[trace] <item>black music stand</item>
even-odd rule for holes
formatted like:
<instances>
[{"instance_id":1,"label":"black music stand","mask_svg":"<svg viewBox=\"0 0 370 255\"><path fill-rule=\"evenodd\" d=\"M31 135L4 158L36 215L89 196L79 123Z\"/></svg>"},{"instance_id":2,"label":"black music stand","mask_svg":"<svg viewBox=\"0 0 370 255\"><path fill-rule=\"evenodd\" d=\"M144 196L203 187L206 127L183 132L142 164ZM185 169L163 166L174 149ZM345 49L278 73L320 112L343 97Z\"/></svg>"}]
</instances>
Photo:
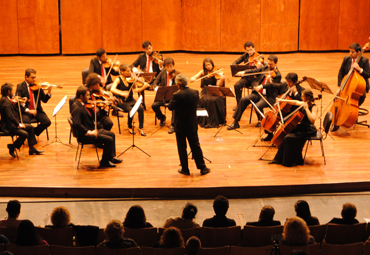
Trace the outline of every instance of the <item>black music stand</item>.
<instances>
[{"instance_id":1,"label":"black music stand","mask_svg":"<svg viewBox=\"0 0 370 255\"><path fill-rule=\"evenodd\" d=\"M214 96L220 96L225 97L225 107L226 109L226 97L235 97L235 96L231 90L230 88L221 87L215 86L207 86L205 87L209 94L209 95ZM214 136L215 137L216 137L223 127L228 126L227 123L227 110L225 109L225 118L224 122ZM234 129L233 130L241 134L243 133L238 130Z\"/></svg>"},{"instance_id":2,"label":"black music stand","mask_svg":"<svg viewBox=\"0 0 370 255\"><path fill-rule=\"evenodd\" d=\"M172 99L173 94L177 91L178 91L178 89L177 85L172 85L174 86L159 86L156 92L156 96L155 97L154 102L163 102L164 104ZM161 127L152 133L151 135L155 134L158 131L164 127L162 125ZM157 116L154 117L157 118ZM166 105L165 107L167 107ZM172 114L174 114L173 112Z\"/></svg>"},{"instance_id":3,"label":"black music stand","mask_svg":"<svg viewBox=\"0 0 370 255\"><path fill-rule=\"evenodd\" d=\"M255 66L251 66L247 64L248 65L230 65L232 76L233 77L235 77L235 74L239 72L240 71L245 71L250 69L254 69L258 68Z\"/></svg>"},{"instance_id":4,"label":"black music stand","mask_svg":"<svg viewBox=\"0 0 370 255\"><path fill-rule=\"evenodd\" d=\"M152 73L141 73L137 76L139 77L143 77L145 81L145 82L150 83L153 81L156 75L156 73L154 72L150 72Z\"/></svg>"}]
</instances>

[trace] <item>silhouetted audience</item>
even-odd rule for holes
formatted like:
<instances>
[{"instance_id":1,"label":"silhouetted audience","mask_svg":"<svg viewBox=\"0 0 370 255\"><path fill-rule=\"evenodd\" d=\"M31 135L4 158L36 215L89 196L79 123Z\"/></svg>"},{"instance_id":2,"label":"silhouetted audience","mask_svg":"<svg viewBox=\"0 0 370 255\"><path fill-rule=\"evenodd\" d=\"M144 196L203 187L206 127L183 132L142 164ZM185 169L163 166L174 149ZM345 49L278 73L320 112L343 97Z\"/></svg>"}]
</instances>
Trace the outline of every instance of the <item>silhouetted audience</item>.
<instances>
[{"instance_id":1,"label":"silhouetted audience","mask_svg":"<svg viewBox=\"0 0 370 255\"><path fill-rule=\"evenodd\" d=\"M186 255L198 255L201 248L201 242L199 238L195 236L191 236L187 241L185 246L186 250Z\"/></svg>"},{"instance_id":2,"label":"silhouetted audience","mask_svg":"<svg viewBox=\"0 0 370 255\"><path fill-rule=\"evenodd\" d=\"M246 225L257 226L277 226L281 225L281 222L279 221L275 221L273 218L275 214L275 211L273 207L269 205L265 205L261 210L259 217L259 220L256 222L247 222Z\"/></svg>"},{"instance_id":3,"label":"silhouetted audience","mask_svg":"<svg viewBox=\"0 0 370 255\"><path fill-rule=\"evenodd\" d=\"M227 212L229 207L229 202L227 198L219 195L215 199L213 203L213 207L215 214L216 215L212 218L206 219L203 221L203 227L211 227L215 228L226 227L236 226L236 224L235 220L227 218L226 215Z\"/></svg>"},{"instance_id":4,"label":"silhouetted audience","mask_svg":"<svg viewBox=\"0 0 370 255\"><path fill-rule=\"evenodd\" d=\"M328 223L341 224L356 224L360 222L356 219L355 218L357 213L357 209L355 205L350 203L344 203L343 206L341 213L342 218L334 218Z\"/></svg>"},{"instance_id":5,"label":"silhouetted audience","mask_svg":"<svg viewBox=\"0 0 370 255\"><path fill-rule=\"evenodd\" d=\"M50 217L51 219L52 225L46 225L45 227L61 228L73 226L74 225L70 223L70 215L69 211L66 207L62 206L61 206L54 208L52 212Z\"/></svg>"},{"instance_id":6,"label":"silhouetted audience","mask_svg":"<svg viewBox=\"0 0 370 255\"><path fill-rule=\"evenodd\" d=\"M295 203L295 207L296 215L304 220L308 226L317 225L319 225L320 224L318 218L311 215L310 209L308 203L304 200L299 200Z\"/></svg>"},{"instance_id":7,"label":"silhouetted audience","mask_svg":"<svg viewBox=\"0 0 370 255\"><path fill-rule=\"evenodd\" d=\"M307 255L307 253L305 251L301 250L293 250L291 253L291 255Z\"/></svg>"},{"instance_id":8,"label":"silhouetted audience","mask_svg":"<svg viewBox=\"0 0 370 255\"><path fill-rule=\"evenodd\" d=\"M101 247L105 247L113 249L118 249L127 248L138 247L138 246L134 240L127 238L123 238L124 232L124 228L122 223L118 220L111 220L107 225L105 229L104 228L104 233L106 237L106 239L97 246Z\"/></svg>"},{"instance_id":9,"label":"silhouetted audience","mask_svg":"<svg viewBox=\"0 0 370 255\"><path fill-rule=\"evenodd\" d=\"M49 244L38 235L33 223L29 220L22 220L19 225L18 228L17 236L15 242L16 245L23 246L30 246L43 245L47 245Z\"/></svg>"},{"instance_id":10,"label":"silhouetted audience","mask_svg":"<svg viewBox=\"0 0 370 255\"><path fill-rule=\"evenodd\" d=\"M6 210L8 214L8 217L4 220L0 220L0 226L3 227L17 228L21 221L18 218L20 214L21 206L20 202L17 200L11 200L7 203L7 207Z\"/></svg>"},{"instance_id":11,"label":"silhouetted audience","mask_svg":"<svg viewBox=\"0 0 370 255\"><path fill-rule=\"evenodd\" d=\"M159 244L154 246L154 247L161 248L169 248L184 247L184 240L181 233L179 229L175 227L170 227L164 231L163 234L160 239Z\"/></svg>"},{"instance_id":12,"label":"silhouetted audience","mask_svg":"<svg viewBox=\"0 0 370 255\"><path fill-rule=\"evenodd\" d=\"M197 223L193 221L197 213L197 207L191 203L187 203L184 208L181 217L174 217L176 218L170 217L172 218L167 219L163 227L164 228L175 227L179 229L183 229L200 227L201 226Z\"/></svg>"},{"instance_id":13,"label":"silhouetted audience","mask_svg":"<svg viewBox=\"0 0 370 255\"><path fill-rule=\"evenodd\" d=\"M145 228L154 227L148 222L146 222L146 218L145 213L143 209L140 205L135 205L131 206L126 215L125 219L123 223L124 227L129 228L136 228L134 229L141 228Z\"/></svg>"},{"instance_id":14,"label":"silhouetted audience","mask_svg":"<svg viewBox=\"0 0 370 255\"><path fill-rule=\"evenodd\" d=\"M314 237L310 235L310 231L306 223L302 218L298 217L291 217L293 218L288 218L284 226L283 233L283 238L281 242L282 244L294 246L301 246L315 243L315 241Z\"/></svg>"}]
</instances>

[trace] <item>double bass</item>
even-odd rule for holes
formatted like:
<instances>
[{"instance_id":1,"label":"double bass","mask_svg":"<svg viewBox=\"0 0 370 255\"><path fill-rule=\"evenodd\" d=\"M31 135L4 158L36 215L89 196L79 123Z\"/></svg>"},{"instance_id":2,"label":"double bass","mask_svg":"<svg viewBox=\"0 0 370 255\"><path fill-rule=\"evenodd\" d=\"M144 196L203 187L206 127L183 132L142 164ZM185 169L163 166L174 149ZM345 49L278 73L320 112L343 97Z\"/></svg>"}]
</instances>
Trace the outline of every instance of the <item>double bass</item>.
<instances>
[{"instance_id":1,"label":"double bass","mask_svg":"<svg viewBox=\"0 0 370 255\"><path fill-rule=\"evenodd\" d=\"M339 91L339 95L334 98L334 101L330 111L333 113L333 125L338 126L343 126L348 128L352 126L356 123L358 117L359 107L359 100L365 91L366 87L366 82L364 78L357 72L352 66L349 72L343 79ZM369 42L362 48L361 52L356 59L355 62L358 63L364 51L369 48Z\"/></svg>"}]
</instances>

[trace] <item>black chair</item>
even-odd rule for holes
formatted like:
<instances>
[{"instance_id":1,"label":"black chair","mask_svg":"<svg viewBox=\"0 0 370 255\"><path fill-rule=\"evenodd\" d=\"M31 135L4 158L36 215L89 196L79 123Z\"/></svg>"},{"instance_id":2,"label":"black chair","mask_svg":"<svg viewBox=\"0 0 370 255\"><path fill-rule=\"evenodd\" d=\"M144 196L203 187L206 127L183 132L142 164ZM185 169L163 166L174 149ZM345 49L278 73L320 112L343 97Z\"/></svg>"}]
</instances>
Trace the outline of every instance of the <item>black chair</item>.
<instances>
[{"instance_id":1,"label":"black chair","mask_svg":"<svg viewBox=\"0 0 370 255\"><path fill-rule=\"evenodd\" d=\"M324 165L326 165L325 153L324 152L323 139L325 139L329 131L332 121L333 117L333 113L329 111L330 112L327 112L324 119L323 124L325 135L325 137L323 137L320 131L317 131L315 136L310 137L307 139L307 143L305 152L304 159L305 160L306 155L309 143L313 144L312 143L312 140L316 140L320 141L322 155L324 158Z\"/></svg>"},{"instance_id":2,"label":"black chair","mask_svg":"<svg viewBox=\"0 0 370 255\"><path fill-rule=\"evenodd\" d=\"M89 144L93 145L95 147L97 155L98 161L99 163L100 161L99 156L96 144L93 142L83 142L79 141L78 137L78 133L76 129L73 124L72 118L70 115L67 120L70 125L73 135L76 139L78 143L78 144L75 157L75 161L76 161L79 149L80 149L80 153L79 153L77 169L79 169L79 166L82 152L83 148L84 145Z\"/></svg>"},{"instance_id":3,"label":"black chair","mask_svg":"<svg viewBox=\"0 0 370 255\"><path fill-rule=\"evenodd\" d=\"M359 108L359 110L358 117L363 116L365 116L369 114L369 111L367 109L363 108ZM367 125L367 120L359 121L358 118L355 124L358 125L366 126L366 127L370 128L370 126L368 123Z\"/></svg>"},{"instance_id":4,"label":"black chair","mask_svg":"<svg viewBox=\"0 0 370 255\"><path fill-rule=\"evenodd\" d=\"M82 84L85 84L86 78L88 76L89 72L89 68L85 68L87 69L83 69L82 72Z\"/></svg>"},{"instance_id":5,"label":"black chair","mask_svg":"<svg viewBox=\"0 0 370 255\"><path fill-rule=\"evenodd\" d=\"M75 94L73 97L72 95L69 99L69 111L72 116L72 106L76 99L76 98ZM72 128L70 128L69 141L70 145L71 144Z\"/></svg>"}]
</instances>

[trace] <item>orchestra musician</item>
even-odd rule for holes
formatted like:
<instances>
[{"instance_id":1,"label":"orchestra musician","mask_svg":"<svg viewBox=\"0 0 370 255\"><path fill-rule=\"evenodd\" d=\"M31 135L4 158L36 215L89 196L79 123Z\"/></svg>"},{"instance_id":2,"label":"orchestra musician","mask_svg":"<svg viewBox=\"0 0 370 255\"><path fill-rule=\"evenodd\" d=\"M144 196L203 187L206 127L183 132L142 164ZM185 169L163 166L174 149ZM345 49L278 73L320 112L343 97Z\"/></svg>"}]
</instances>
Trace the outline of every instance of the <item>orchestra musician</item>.
<instances>
[{"instance_id":1,"label":"orchestra musician","mask_svg":"<svg viewBox=\"0 0 370 255\"><path fill-rule=\"evenodd\" d=\"M298 165L303 165L304 163L302 155L302 150L305 144L308 137L315 135L317 131L314 125L316 118L317 118L318 108L314 102L314 97L312 91L308 89L302 90L302 97L303 101L279 99L279 101L288 103L300 107L304 114L304 116L300 123L287 135L284 138L282 143L278 146L278 151L273 160L268 163L271 164L279 164L290 167Z\"/></svg>"},{"instance_id":2,"label":"orchestra musician","mask_svg":"<svg viewBox=\"0 0 370 255\"><path fill-rule=\"evenodd\" d=\"M205 58L203 61L203 70L199 71L196 75L190 78L190 83L194 82L198 79L202 78L201 81L201 86L202 90L201 93L201 97L199 101L199 107L207 110L209 117L198 117L198 123L201 127L208 128L217 127L221 124L225 124L226 110L226 101L224 97L216 96L211 96L206 88L208 86L213 86L224 87L226 78L221 71L217 73L217 67L215 67L214 62L209 58Z\"/></svg>"},{"instance_id":3,"label":"orchestra musician","mask_svg":"<svg viewBox=\"0 0 370 255\"><path fill-rule=\"evenodd\" d=\"M6 83L1 86L1 92L2 96L0 101L1 121L1 130L5 133L12 135L19 136L13 144L8 144L7 146L9 153L12 157L16 157L15 150L20 148L24 143L25 140L28 139L29 151L29 156L34 154L39 155L44 151L38 150L33 146L37 143L36 141L34 127L30 124L26 124L22 123L22 119L20 113L20 104L11 100L15 94L15 88L11 83Z\"/></svg>"},{"instance_id":4,"label":"orchestra musician","mask_svg":"<svg viewBox=\"0 0 370 255\"><path fill-rule=\"evenodd\" d=\"M246 52L240 57L231 64L233 65L237 65L243 62L244 64L248 63L249 65L254 66L258 68L262 67L263 65L257 56L258 54L255 50L254 42L248 41L244 43L244 48ZM250 77L246 76L247 77L242 77L236 84L235 82L234 88L237 104L239 104L239 102L242 96L242 91L243 87L248 87L253 88L254 86L259 84L254 77ZM243 74L244 72L242 71L237 73L238 76ZM261 75L257 78L260 78L264 75ZM255 61L249 61L252 60L255 59Z\"/></svg>"},{"instance_id":5,"label":"orchestra musician","mask_svg":"<svg viewBox=\"0 0 370 255\"><path fill-rule=\"evenodd\" d=\"M17 85L16 95L20 97L26 97L29 99L21 105L22 114L23 122L30 124L32 119L37 119L38 125L34 130L36 136L38 136L46 129L52 124L50 120L44 111L42 107L41 102L47 103L51 97L52 86L46 86L47 94L39 85L37 90L33 88L37 88L36 75L36 71L30 68L25 70L25 81Z\"/></svg>"},{"instance_id":6,"label":"orchestra musician","mask_svg":"<svg viewBox=\"0 0 370 255\"><path fill-rule=\"evenodd\" d=\"M175 63L173 59L168 57L164 61L164 69L160 72L156 78L153 83L153 87L155 91L160 86L174 86L175 84L175 78L178 73L179 75L179 73L175 68ZM160 122L160 126L165 126L166 117L161 111L160 107L165 105L165 104L169 102L155 102L152 104L152 108L156 115L156 116ZM175 111L172 111L171 125L168 132L170 134L174 133L174 119Z\"/></svg>"},{"instance_id":7,"label":"orchestra musician","mask_svg":"<svg viewBox=\"0 0 370 255\"><path fill-rule=\"evenodd\" d=\"M369 59L363 56L362 55L358 62L354 62L359 55L361 51L361 47L358 43L354 43L349 46L349 51L350 55L345 57L344 58L338 74L338 87L340 87L344 76L348 74L351 68L355 69L364 79L366 83L366 89L362 96L359 99L359 103L358 101L359 106L361 106L365 100L366 96L366 93L370 92L369 91L369 82L370 74ZM332 133L338 130L340 126L333 125L331 129ZM336 94L338 95L340 91L339 88Z\"/></svg>"},{"instance_id":8,"label":"orchestra musician","mask_svg":"<svg viewBox=\"0 0 370 255\"><path fill-rule=\"evenodd\" d=\"M76 100L73 104L72 110L72 116L73 124L76 128L78 133L78 139L83 142L95 142L103 145L103 152L102 159L100 163L100 167L115 167L117 163L121 163L122 159L115 158L116 154L115 135L113 132L100 128L96 128L95 121L95 112L92 113L88 110L87 105L90 97L90 93L89 89L85 86L80 86L76 92Z\"/></svg>"},{"instance_id":9,"label":"orchestra musician","mask_svg":"<svg viewBox=\"0 0 370 255\"><path fill-rule=\"evenodd\" d=\"M132 129L132 123L133 119L130 116L130 112L134 105L135 105L136 101L133 97L133 92L139 93L149 87L150 85L143 80L135 80L137 79L136 75L132 72L131 68L126 64L121 64L119 67L120 71L120 75L114 82L110 91L121 99L117 103L118 107L128 112L128 130L130 134L136 134ZM144 121L144 114L142 105L140 105L138 109L139 123L139 132L142 136L146 136L146 135L143 129Z\"/></svg>"},{"instance_id":10,"label":"orchestra musician","mask_svg":"<svg viewBox=\"0 0 370 255\"><path fill-rule=\"evenodd\" d=\"M270 73L265 73L259 78L254 80L261 86L255 86L253 92L247 96L242 98L238 104L236 110L233 115L234 121L227 129L232 130L240 127L239 122L245 110L252 100L255 103L259 111L263 112L263 109L269 106L266 100L272 105L275 103L275 99L279 94L284 92L279 85L273 86L267 86L272 83L277 84L281 82L281 76L280 72L277 67L278 59L276 55L270 55L267 60L268 64L265 66L255 69L251 69L242 73L251 73L259 72L270 71ZM258 122L255 126L259 128L262 118L258 112L257 114L258 118ZM261 95L265 97L263 99Z\"/></svg>"}]
</instances>

